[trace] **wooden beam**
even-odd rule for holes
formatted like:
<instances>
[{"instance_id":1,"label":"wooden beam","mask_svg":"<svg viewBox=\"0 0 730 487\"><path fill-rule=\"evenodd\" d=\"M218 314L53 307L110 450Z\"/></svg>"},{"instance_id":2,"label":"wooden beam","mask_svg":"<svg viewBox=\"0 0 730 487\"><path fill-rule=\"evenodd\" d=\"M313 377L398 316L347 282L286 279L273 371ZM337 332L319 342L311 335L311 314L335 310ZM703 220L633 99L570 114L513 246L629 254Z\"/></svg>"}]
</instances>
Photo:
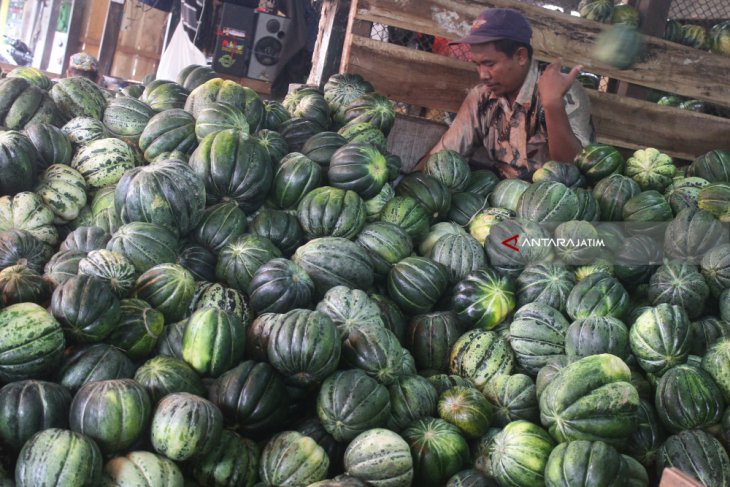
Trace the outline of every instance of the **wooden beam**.
<instances>
[{"instance_id":1,"label":"wooden beam","mask_svg":"<svg viewBox=\"0 0 730 487\"><path fill-rule=\"evenodd\" d=\"M48 67L53 47L58 19L62 2L61 0L52 0L51 8L44 38L42 54L40 65L40 69L45 71Z\"/></svg>"},{"instance_id":2,"label":"wooden beam","mask_svg":"<svg viewBox=\"0 0 730 487\"><path fill-rule=\"evenodd\" d=\"M540 60L553 61L560 57L569 65L581 64L589 71L637 84L723 105L730 106L730 85L727 81L727 74L730 70L730 57L714 54L652 37L646 37L644 52L640 59L631 69L621 70L595 61L592 54L593 46L597 38L608 26L603 24L548 10L541 7L513 0L359 0L356 8L355 19L370 21L452 39L462 36L469 30L472 20L486 7L509 7L520 11L528 18L533 28L532 44L535 50L535 57Z\"/></svg>"},{"instance_id":3,"label":"wooden beam","mask_svg":"<svg viewBox=\"0 0 730 487\"><path fill-rule=\"evenodd\" d=\"M351 0L324 0L321 13L318 35L314 50L312 65L307 84L316 85L322 87L329 77L339 71L341 57L345 39L350 10Z\"/></svg>"},{"instance_id":4,"label":"wooden beam","mask_svg":"<svg viewBox=\"0 0 730 487\"><path fill-rule=\"evenodd\" d=\"M69 63L70 56L80 50L81 46L81 37L85 10L87 6L87 0L72 0L69 28L66 45L66 49L62 66L61 75L65 76Z\"/></svg>"},{"instance_id":5,"label":"wooden beam","mask_svg":"<svg viewBox=\"0 0 730 487\"><path fill-rule=\"evenodd\" d=\"M456 111L466 95L470 87L478 83L478 74L470 63L428 52L412 49L359 36L352 36L349 60L346 66L346 71L360 74L373 84L379 93L392 100L407 102L414 105L448 111Z\"/></svg>"},{"instance_id":6,"label":"wooden beam","mask_svg":"<svg viewBox=\"0 0 730 487\"><path fill-rule=\"evenodd\" d=\"M634 6L639 12L641 22L640 29L643 34L656 37L663 38L670 7L671 0L633 0ZM648 93L646 88L623 81L618 83L615 92L619 95L645 99Z\"/></svg>"},{"instance_id":7,"label":"wooden beam","mask_svg":"<svg viewBox=\"0 0 730 487\"><path fill-rule=\"evenodd\" d=\"M660 106L654 103L587 89L592 105L592 114L599 141L630 149L654 147L678 158L689 159L713 149L730 149L730 120L671 107ZM453 112L457 111L468 90L478 82L476 71L470 63L427 52L415 50L362 37L353 36L347 71L362 75L372 83L377 91L392 100Z\"/></svg>"},{"instance_id":8,"label":"wooden beam","mask_svg":"<svg viewBox=\"0 0 730 487\"><path fill-rule=\"evenodd\" d=\"M110 0L99 50L99 60L98 70L100 75L109 75L113 61L123 18L125 0Z\"/></svg>"}]
</instances>

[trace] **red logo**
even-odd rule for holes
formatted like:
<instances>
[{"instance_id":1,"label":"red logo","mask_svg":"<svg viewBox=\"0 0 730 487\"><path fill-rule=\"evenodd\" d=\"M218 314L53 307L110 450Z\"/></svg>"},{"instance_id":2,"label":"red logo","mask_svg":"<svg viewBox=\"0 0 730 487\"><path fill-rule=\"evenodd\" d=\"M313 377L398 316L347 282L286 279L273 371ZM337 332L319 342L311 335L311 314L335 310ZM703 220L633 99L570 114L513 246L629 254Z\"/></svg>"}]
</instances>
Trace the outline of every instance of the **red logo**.
<instances>
[{"instance_id":1,"label":"red logo","mask_svg":"<svg viewBox=\"0 0 730 487\"><path fill-rule=\"evenodd\" d=\"M516 246L518 242L519 236L520 235L516 234L501 242L503 243L502 244L511 249L517 252L519 252L519 248Z\"/></svg>"}]
</instances>

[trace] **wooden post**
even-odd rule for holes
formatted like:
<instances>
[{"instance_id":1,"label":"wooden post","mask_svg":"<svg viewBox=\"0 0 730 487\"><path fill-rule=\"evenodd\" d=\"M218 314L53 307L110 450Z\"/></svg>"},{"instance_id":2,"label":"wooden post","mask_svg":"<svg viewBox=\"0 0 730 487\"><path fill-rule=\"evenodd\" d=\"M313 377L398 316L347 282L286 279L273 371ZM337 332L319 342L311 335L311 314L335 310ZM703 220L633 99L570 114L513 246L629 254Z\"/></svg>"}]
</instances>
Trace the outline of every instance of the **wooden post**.
<instances>
[{"instance_id":1,"label":"wooden post","mask_svg":"<svg viewBox=\"0 0 730 487\"><path fill-rule=\"evenodd\" d=\"M82 23L84 18L84 14L87 4L87 0L72 0L69 28L66 45L66 50L62 66L61 77L65 77L68 68L70 56L81 50L81 44L80 40L83 27Z\"/></svg>"},{"instance_id":2,"label":"wooden post","mask_svg":"<svg viewBox=\"0 0 730 487\"><path fill-rule=\"evenodd\" d=\"M663 38L665 29L666 22L672 0L633 0L630 4L636 8L639 12L641 20L640 30L644 35L648 35ZM624 81L620 81L615 86L615 93L624 96L630 96L636 98L645 99L648 92L647 88L638 86Z\"/></svg>"},{"instance_id":3,"label":"wooden post","mask_svg":"<svg viewBox=\"0 0 730 487\"><path fill-rule=\"evenodd\" d=\"M54 41L62 0L53 0L51 7L48 24L46 30L41 60L40 64L40 68L42 71L46 71L49 63Z\"/></svg>"},{"instance_id":4,"label":"wooden post","mask_svg":"<svg viewBox=\"0 0 730 487\"><path fill-rule=\"evenodd\" d=\"M125 0L111 0L109 4L99 51L99 60L98 70L100 76L109 75L113 61L123 18Z\"/></svg>"},{"instance_id":5,"label":"wooden post","mask_svg":"<svg viewBox=\"0 0 730 487\"><path fill-rule=\"evenodd\" d=\"M320 19L318 36L315 46L311 70L306 84L321 86L326 82L329 77L339 71L348 22L351 0L324 0Z\"/></svg>"}]
</instances>

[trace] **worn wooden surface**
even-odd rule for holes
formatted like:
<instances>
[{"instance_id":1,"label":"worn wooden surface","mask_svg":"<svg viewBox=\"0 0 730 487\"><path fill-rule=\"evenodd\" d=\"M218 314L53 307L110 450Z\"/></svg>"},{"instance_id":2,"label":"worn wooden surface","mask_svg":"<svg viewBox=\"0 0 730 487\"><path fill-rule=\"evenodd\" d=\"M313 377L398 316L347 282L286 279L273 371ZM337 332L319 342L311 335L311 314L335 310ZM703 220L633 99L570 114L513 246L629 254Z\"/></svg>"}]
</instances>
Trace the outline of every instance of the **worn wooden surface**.
<instances>
[{"instance_id":1,"label":"worn wooden surface","mask_svg":"<svg viewBox=\"0 0 730 487\"><path fill-rule=\"evenodd\" d=\"M109 3L105 19L103 32L99 49L98 62L98 72L102 75L109 75L111 71L111 67L114 60L123 18L124 18L125 3L114 0Z\"/></svg>"},{"instance_id":2,"label":"worn wooden surface","mask_svg":"<svg viewBox=\"0 0 730 487\"><path fill-rule=\"evenodd\" d=\"M378 92L391 99L425 107L448 111L455 111L463 100L469 88L479 81L475 70L470 63L435 54L386 43L359 36L352 36L349 57L343 67L343 71L359 73L373 84Z\"/></svg>"},{"instance_id":3,"label":"worn wooden surface","mask_svg":"<svg viewBox=\"0 0 730 487\"><path fill-rule=\"evenodd\" d=\"M692 159L698 155L713 149L730 149L730 120L671 107L660 106L654 103L587 89L592 102L592 114L599 141L626 148L655 147L681 159ZM434 54L385 43L358 36L353 36L349 60L344 69L348 72L358 73L370 81L378 92L393 100L453 112L457 111L469 88L478 82L475 70L470 63Z\"/></svg>"},{"instance_id":4,"label":"worn wooden surface","mask_svg":"<svg viewBox=\"0 0 730 487\"><path fill-rule=\"evenodd\" d=\"M140 81L148 74L156 72L161 54L168 14L158 9L140 8L136 2L126 1L125 7L115 55L111 70L111 75L126 79Z\"/></svg>"},{"instance_id":5,"label":"worn wooden surface","mask_svg":"<svg viewBox=\"0 0 730 487\"><path fill-rule=\"evenodd\" d=\"M322 9L317 40L312 61L312 68L307 83L312 85L323 86L331 75L339 71L342 52L346 34L346 25L350 10L350 0L325 0L322 5Z\"/></svg>"},{"instance_id":6,"label":"worn wooden surface","mask_svg":"<svg viewBox=\"0 0 730 487\"><path fill-rule=\"evenodd\" d=\"M592 47L597 37L607 26L603 24L547 10L534 5L507 0L358 0L355 18L453 39L464 35L469 30L472 20L486 7L506 7L518 9L531 21L534 32L532 42L537 59L552 61L560 57L568 65L580 64L589 71L637 84L711 102L730 106L730 84L727 77L730 72L730 57L713 54L653 37L646 37L644 53L641 58L630 70L620 70L593 60Z\"/></svg>"}]
</instances>

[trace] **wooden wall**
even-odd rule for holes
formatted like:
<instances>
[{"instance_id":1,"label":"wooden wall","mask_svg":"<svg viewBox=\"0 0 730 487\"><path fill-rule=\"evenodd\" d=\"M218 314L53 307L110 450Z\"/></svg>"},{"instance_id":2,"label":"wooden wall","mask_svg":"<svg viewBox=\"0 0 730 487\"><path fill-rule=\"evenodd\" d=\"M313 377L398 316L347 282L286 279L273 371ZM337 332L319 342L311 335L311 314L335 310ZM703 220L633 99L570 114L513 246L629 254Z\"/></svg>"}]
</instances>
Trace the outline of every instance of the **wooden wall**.
<instances>
[{"instance_id":1,"label":"wooden wall","mask_svg":"<svg viewBox=\"0 0 730 487\"><path fill-rule=\"evenodd\" d=\"M162 11L145 6L133 0L126 0L123 19L110 75L129 80L141 81L147 74L156 71L162 51L163 40L166 27L168 14ZM69 51L69 55L81 50L98 57L100 45L103 33L110 0L95 0L85 2L82 14L82 25L78 49Z\"/></svg>"},{"instance_id":2,"label":"wooden wall","mask_svg":"<svg viewBox=\"0 0 730 487\"><path fill-rule=\"evenodd\" d=\"M730 106L730 84L726 81L730 68L730 58L712 54L647 36L643 55L631 69L620 70L593 60L592 47L597 37L608 26L512 0L353 0L341 71L362 74L382 93L393 100L441 110L456 111L468 89L478 81L473 65L460 60L373 40L366 35L358 35L358 25L374 22L453 39L464 35L479 12L486 7L508 7L520 10L530 21L534 29L533 42L536 58L551 62L561 57L565 65L581 64L589 71L636 84ZM712 149L730 149L730 120L658 105L645 101L589 90L593 107L593 117L599 141L627 148L655 147L679 158L691 159Z\"/></svg>"}]
</instances>

